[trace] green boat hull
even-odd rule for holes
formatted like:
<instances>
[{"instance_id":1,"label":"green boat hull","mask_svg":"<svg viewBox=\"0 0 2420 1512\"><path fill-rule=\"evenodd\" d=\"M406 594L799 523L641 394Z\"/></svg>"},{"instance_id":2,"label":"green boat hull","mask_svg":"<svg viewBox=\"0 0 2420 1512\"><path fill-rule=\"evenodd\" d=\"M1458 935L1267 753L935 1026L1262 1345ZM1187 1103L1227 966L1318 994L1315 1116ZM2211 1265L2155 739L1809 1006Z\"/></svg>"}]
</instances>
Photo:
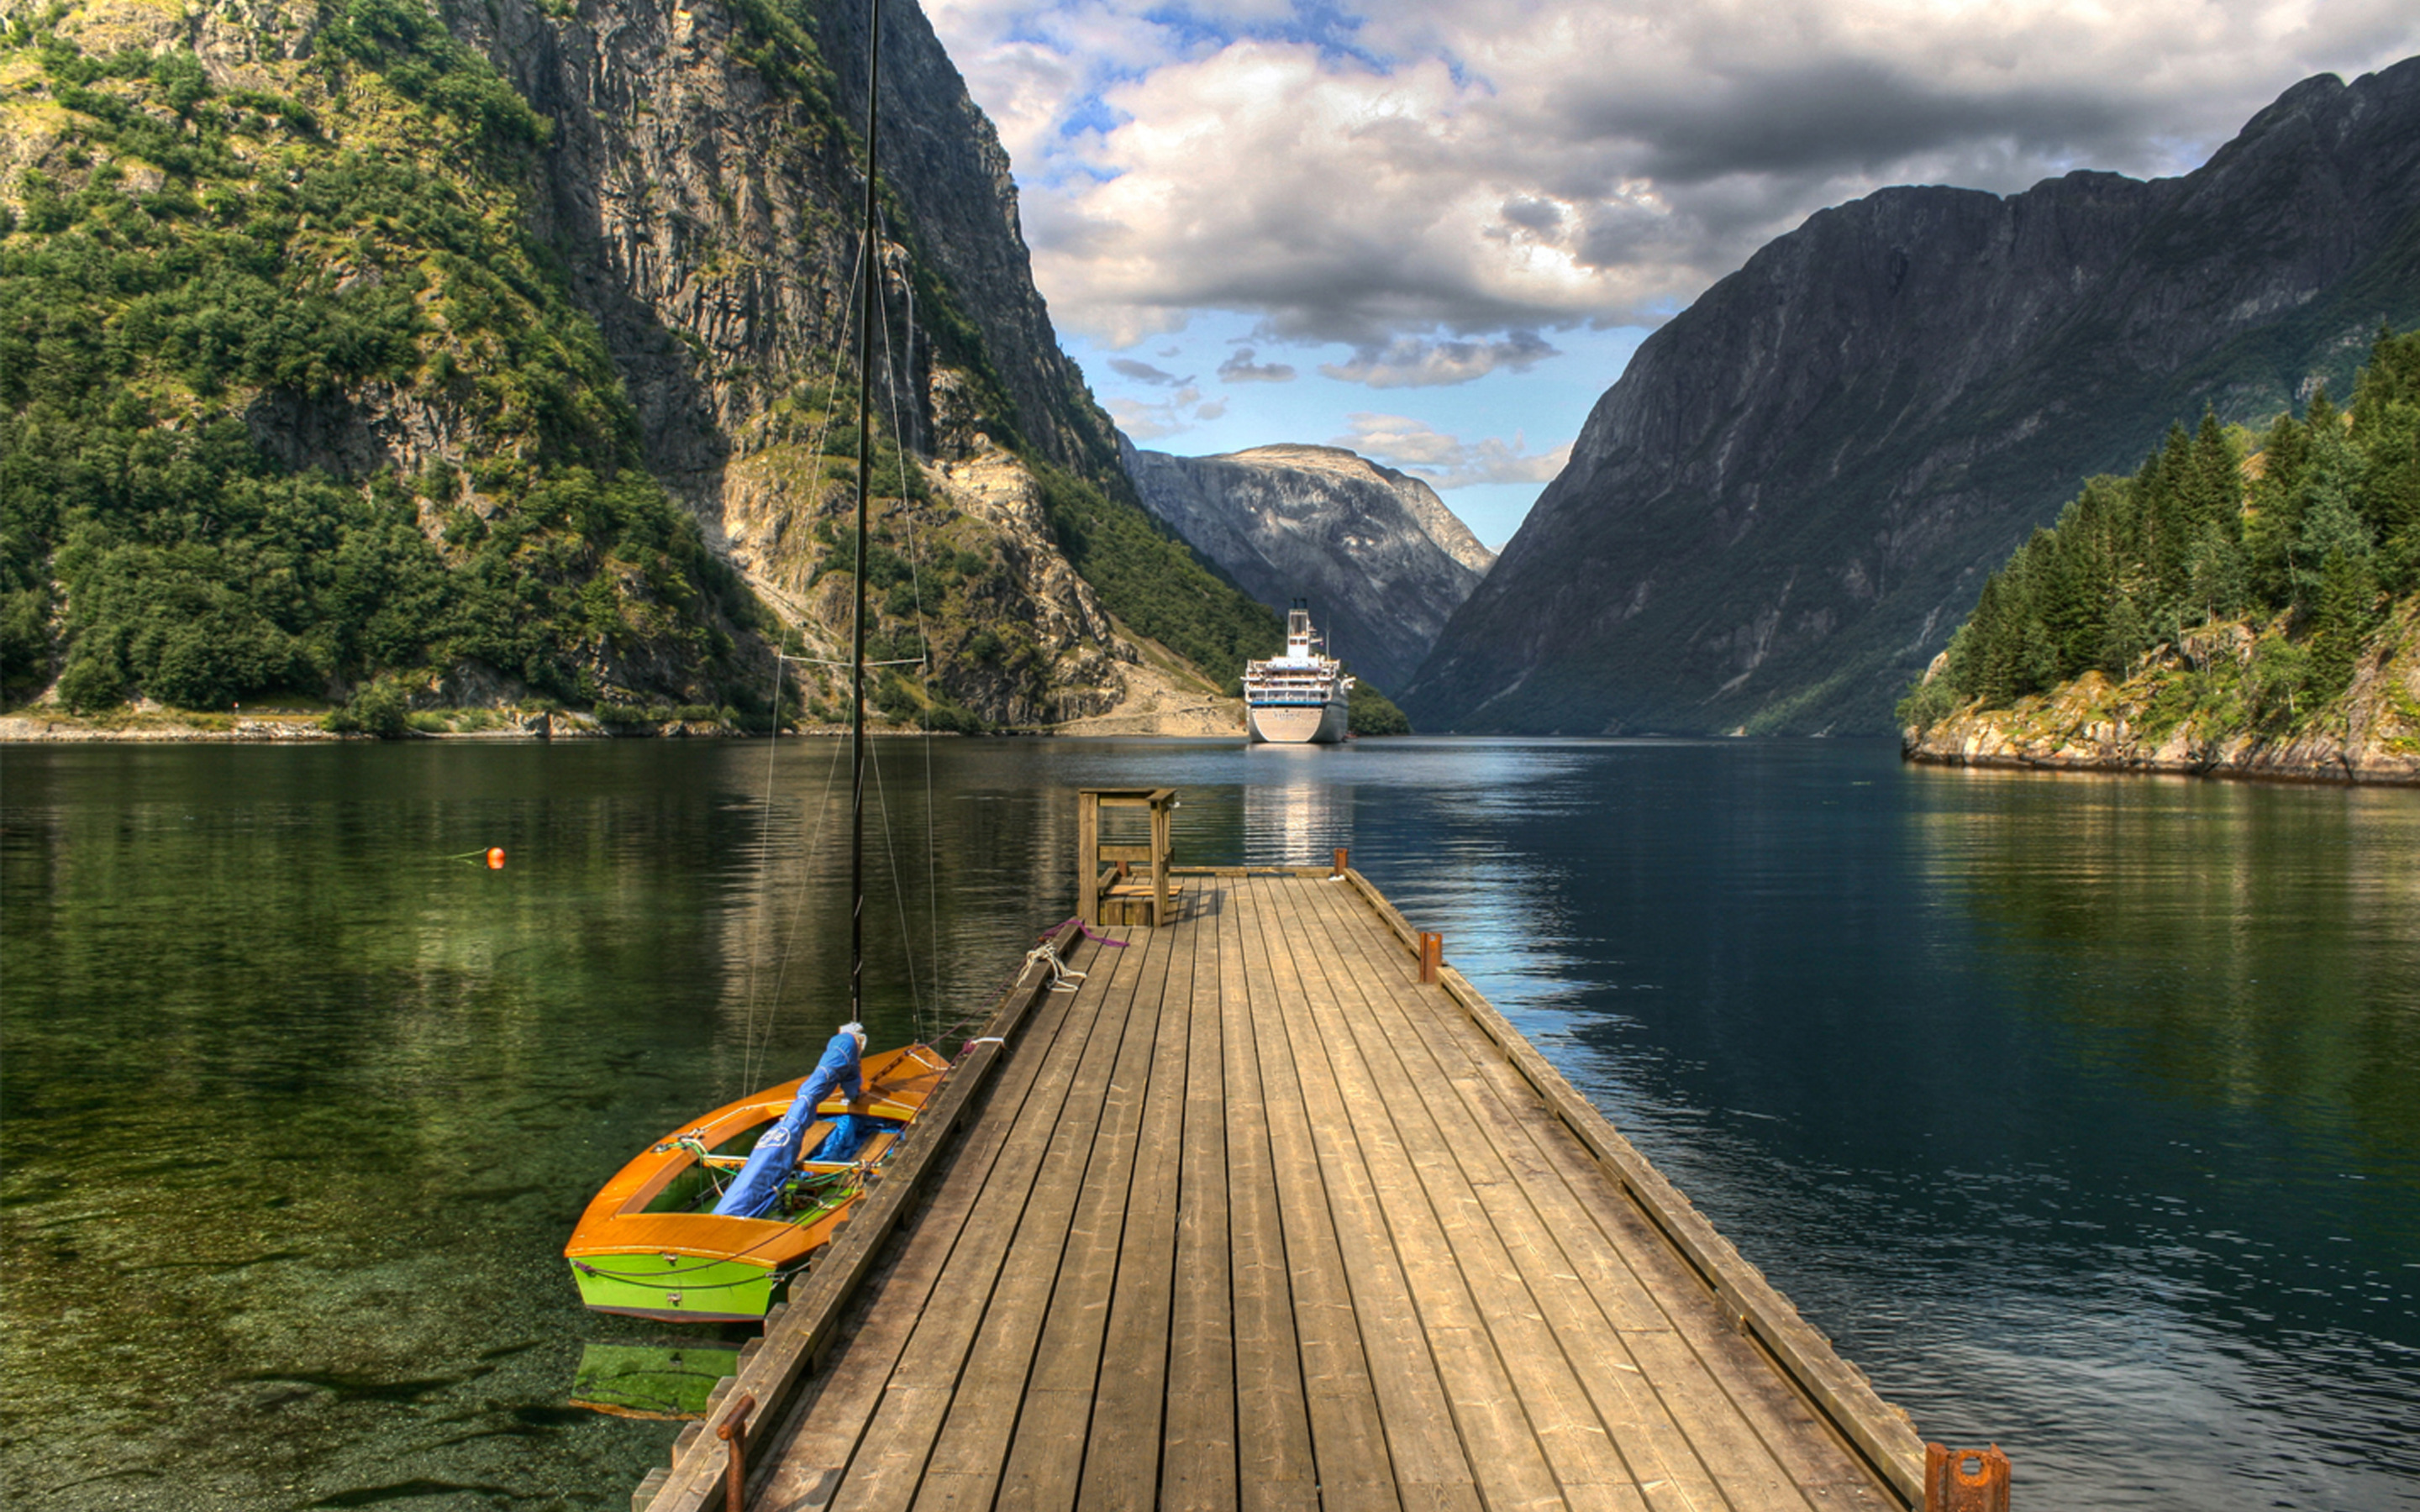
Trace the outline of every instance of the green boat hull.
<instances>
[{"instance_id":1,"label":"green boat hull","mask_svg":"<svg viewBox=\"0 0 2420 1512\"><path fill-rule=\"evenodd\" d=\"M584 1304L597 1310L670 1321L749 1321L762 1319L770 1307L777 1274L769 1267L697 1257L648 1253L598 1255L570 1261Z\"/></svg>"}]
</instances>

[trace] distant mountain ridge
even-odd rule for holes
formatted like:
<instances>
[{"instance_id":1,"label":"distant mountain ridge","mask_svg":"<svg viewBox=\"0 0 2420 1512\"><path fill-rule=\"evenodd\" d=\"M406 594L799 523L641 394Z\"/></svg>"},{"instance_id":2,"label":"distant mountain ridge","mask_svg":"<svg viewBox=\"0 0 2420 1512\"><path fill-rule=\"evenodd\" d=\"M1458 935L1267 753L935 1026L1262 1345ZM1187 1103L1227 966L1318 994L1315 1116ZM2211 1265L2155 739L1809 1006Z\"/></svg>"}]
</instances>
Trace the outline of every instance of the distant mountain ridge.
<instances>
[{"instance_id":1,"label":"distant mountain ridge","mask_svg":"<svg viewBox=\"0 0 2420 1512\"><path fill-rule=\"evenodd\" d=\"M2095 472L2130 468L2171 423L2213 404L2224 420L2265 421L2326 375L2341 389L2380 325L2420 319L2420 58L2346 84L2330 74L2293 86L2195 173L2152 183L2081 171L2007 197L1951 188L1894 188L1823 212L1770 244L1649 339L1589 418L1564 471L1550 485L1485 581L1455 613L1401 701L1421 728L1538 732L1880 733L1892 728L1891 702L1942 647L1992 568Z\"/></svg>"},{"instance_id":2,"label":"distant mountain ridge","mask_svg":"<svg viewBox=\"0 0 2420 1512\"><path fill-rule=\"evenodd\" d=\"M1496 559L1424 482L1341 448L1283 443L1199 458L1139 450L1124 445L1123 460L1146 507L1262 603L1281 609L1296 597L1307 598L1332 650L1384 690L1407 682L1455 608L1475 589Z\"/></svg>"}]
</instances>

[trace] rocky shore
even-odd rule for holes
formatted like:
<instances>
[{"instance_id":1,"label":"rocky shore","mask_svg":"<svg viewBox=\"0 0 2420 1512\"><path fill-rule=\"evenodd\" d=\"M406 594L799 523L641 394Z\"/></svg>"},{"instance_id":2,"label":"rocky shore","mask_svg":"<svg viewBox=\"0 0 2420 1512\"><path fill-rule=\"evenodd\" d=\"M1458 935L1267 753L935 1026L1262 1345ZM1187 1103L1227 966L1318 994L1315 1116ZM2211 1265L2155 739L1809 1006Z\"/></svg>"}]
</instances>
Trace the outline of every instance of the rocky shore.
<instances>
[{"instance_id":1,"label":"rocky shore","mask_svg":"<svg viewBox=\"0 0 2420 1512\"><path fill-rule=\"evenodd\" d=\"M2010 709L1966 708L1925 727L1902 731L1902 753L1908 761L1936 764L2050 770L2151 773L2346 784L2420 786L2420 627L2408 613L2374 641L2350 688L2329 705L2279 730L2247 720L2233 679L2250 658L2250 635L2155 652L2122 684L2092 671L2049 694L2020 701Z\"/></svg>"}]
</instances>

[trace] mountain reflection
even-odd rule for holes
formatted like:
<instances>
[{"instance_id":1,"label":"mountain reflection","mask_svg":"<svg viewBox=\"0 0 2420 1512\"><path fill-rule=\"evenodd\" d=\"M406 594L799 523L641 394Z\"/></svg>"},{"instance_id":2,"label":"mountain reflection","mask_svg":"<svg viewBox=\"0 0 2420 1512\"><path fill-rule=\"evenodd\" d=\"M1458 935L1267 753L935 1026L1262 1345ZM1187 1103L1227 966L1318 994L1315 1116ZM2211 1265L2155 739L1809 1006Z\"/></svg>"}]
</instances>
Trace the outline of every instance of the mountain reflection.
<instances>
[{"instance_id":1,"label":"mountain reflection","mask_svg":"<svg viewBox=\"0 0 2420 1512\"><path fill-rule=\"evenodd\" d=\"M1911 774L1929 797L1915 829L1924 868L1984 926L1983 935L2024 970L2031 1006L2079 1027L2078 1054L2130 1074L2162 1096L2259 1109L2266 1118L2348 1134L2370 1164L2420 1174L2420 796L2408 793L1970 772Z\"/></svg>"}]
</instances>

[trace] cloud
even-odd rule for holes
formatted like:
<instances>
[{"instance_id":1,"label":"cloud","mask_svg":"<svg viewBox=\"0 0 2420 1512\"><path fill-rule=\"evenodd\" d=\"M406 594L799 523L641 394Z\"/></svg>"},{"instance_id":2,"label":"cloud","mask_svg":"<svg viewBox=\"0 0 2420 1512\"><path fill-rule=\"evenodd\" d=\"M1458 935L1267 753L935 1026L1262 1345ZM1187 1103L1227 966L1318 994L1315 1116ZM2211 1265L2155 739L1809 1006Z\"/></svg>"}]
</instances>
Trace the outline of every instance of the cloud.
<instances>
[{"instance_id":1,"label":"cloud","mask_svg":"<svg viewBox=\"0 0 2420 1512\"><path fill-rule=\"evenodd\" d=\"M1220 380L1231 383L1252 382L1286 382L1295 379L1296 371L1293 366L1280 363L1257 363L1254 360L1256 354L1254 348L1247 347L1238 349L1218 366L1216 374Z\"/></svg>"},{"instance_id":2,"label":"cloud","mask_svg":"<svg viewBox=\"0 0 2420 1512\"><path fill-rule=\"evenodd\" d=\"M1361 347L1348 363L1321 364L1320 373L1337 380L1362 383L1373 388L1446 386L1470 382L1498 369L1524 371L1544 358L1559 355L1558 349L1532 332L1516 331L1497 342L1438 341L1401 338L1381 348Z\"/></svg>"},{"instance_id":3,"label":"cloud","mask_svg":"<svg viewBox=\"0 0 2420 1512\"><path fill-rule=\"evenodd\" d=\"M1520 0L1396 0L1300 7L1268 0L929 0L926 10L1013 155L1037 280L1060 323L1116 347L1182 327L1198 311L1246 314L1275 342L1343 342L1372 375L1455 371L1452 358L1386 356L1404 341L1509 342L1515 332L1660 320L1812 211L1892 183L1932 181L2009 193L2078 166L2155 176L2190 169L2287 86L2315 72L2358 73L2420 51L2420 14L2404 0L2139 0L2120 8L2031 0L1950 6L1925 0L1600 0L1575 7Z\"/></svg>"},{"instance_id":4,"label":"cloud","mask_svg":"<svg viewBox=\"0 0 2420 1512\"><path fill-rule=\"evenodd\" d=\"M1134 441L1147 442L1181 433L1191 426L1168 405L1147 405L1131 399L1110 398L1106 407L1119 429Z\"/></svg>"},{"instance_id":5,"label":"cloud","mask_svg":"<svg viewBox=\"0 0 2420 1512\"><path fill-rule=\"evenodd\" d=\"M1123 358L1110 359L1108 365L1114 371L1130 379L1150 385L1173 387L1189 381L1143 362Z\"/></svg>"},{"instance_id":6,"label":"cloud","mask_svg":"<svg viewBox=\"0 0 2420 1512\"><path fill-rule=\"evenodd\" d=\"M1413 418L1357 410L1347 417L1353 430L1330 442L1417 475L1441 490L1487 484L1546 483L1561 471L1571 455L1569 442L1542 453L1529 453L1520 433L1509 443L1494 437L1468 442Z\"/></svg>"},{"instance_id":7,"label":"cloud","mask_svg":"<svg viewBox=\"0 0 2420 1512\"><path fill-rule=\"evenodd\" d=\"M1197 423L1214 421L1224 416L1227 408L1223 399L1205 401L1200 388L1188 380L1172 380L1184 384L1164 399L1154 402L1126 397L1111 397L1105 406L1117 424L1131 440L1145 441L1162 439L1187 431Z\"/></svg>"}]
</instances>

